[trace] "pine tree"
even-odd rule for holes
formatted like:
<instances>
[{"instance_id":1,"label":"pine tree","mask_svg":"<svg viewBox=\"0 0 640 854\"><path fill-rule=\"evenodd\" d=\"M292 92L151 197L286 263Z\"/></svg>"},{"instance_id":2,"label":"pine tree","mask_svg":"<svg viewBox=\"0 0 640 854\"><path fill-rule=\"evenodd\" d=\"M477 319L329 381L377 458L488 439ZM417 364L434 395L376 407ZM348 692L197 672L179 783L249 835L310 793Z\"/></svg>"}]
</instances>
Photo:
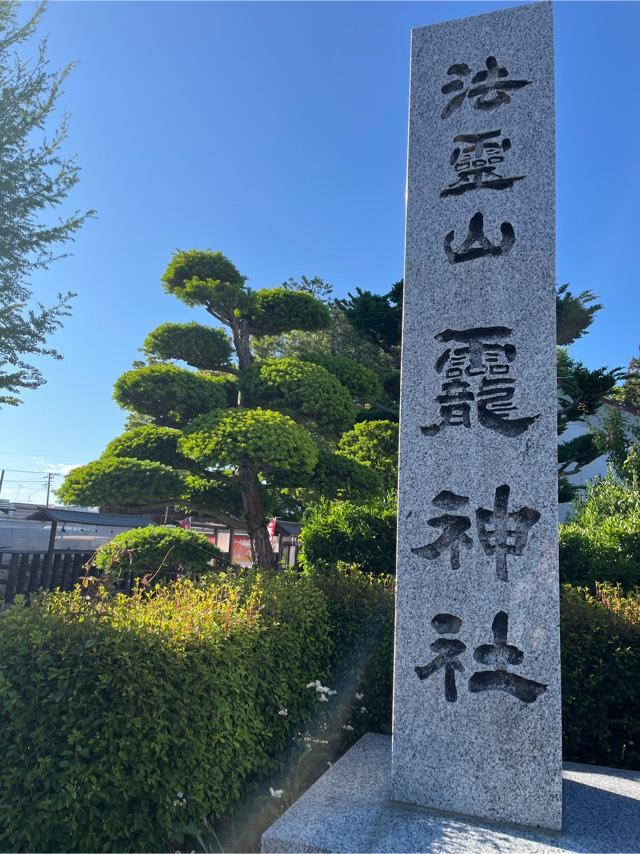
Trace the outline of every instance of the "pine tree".
<instances>
[{"instance_id":1,"label":"pine tree","mask_svg":"<svg viewBox=\"0 0 640 854\"><path fill-rule=\"evenodd\" d=\"M17 22L17 3L3 1L0 5L0 404L18 405L20 392L26 388L36 388L45 382L41 372L22 358L26 354L38 354L61 358L57 351L46 346L47 337L58 328L69 313L71 293L59 294L55 304L47 308L42 305L29 305L32 294L26 283L33 270L47 269L51 263L62 255L53 249L70 241L92 211L82 214L76 211L53 224L46 222L46 214L63 203L79 178L79 168L74 159L62 157L61 149L68 132L68 118L64 118L51 135L46 135L47 121L57 105L63 83L72 69L71 64L58 72L47 71L46 40L39 44L35 60L26 62L16 49L33 37L44 11L43 3L23 26Z\"/></svg>"},{"instance_id":2,"label":"pine tree","mask_svg":"<svg viewBox=\"0 0 640 854\"><path fill-rule=\"evenodd\" d=\"M309 496L367 498L383 491L381 475L335 446L342 432L352 426L360 409L380 392L376 375L353 360L322 354L316 358L255 357L254 341L293 330L316 331L327 327L331 319L327 307L308 292L286 288L251 290L234 264L219 252L193 250L176 252L162 278L165 290L189 306L202 306L225 329L193 323L164 323L148 335L142 347L148 362L125 373L115 382L115 400L143 421L111 442L100 459L71 471L57 494L66 503L140 506L169 503L206 512L243 513L257 564L267 567L274 563L265 519L285 496L300 491Z\"/></svg>"}]
</instances>

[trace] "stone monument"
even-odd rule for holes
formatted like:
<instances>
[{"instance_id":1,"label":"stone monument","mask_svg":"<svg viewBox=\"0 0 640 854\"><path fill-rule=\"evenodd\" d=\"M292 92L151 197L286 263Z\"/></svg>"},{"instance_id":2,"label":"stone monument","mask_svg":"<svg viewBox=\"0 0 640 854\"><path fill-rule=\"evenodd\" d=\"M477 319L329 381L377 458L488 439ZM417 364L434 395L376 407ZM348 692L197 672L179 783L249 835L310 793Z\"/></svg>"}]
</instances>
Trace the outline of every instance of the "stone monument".
<instances>
[{"instance_id":1,"label":"stone monument","mask_svg":"<svg viewBox=\"0 0 640 854\"><path fill-rule=\"evenodd\" d=\"M485 818L550 828L561 827L561 727L557 531L557 440L555 294L555 193L554 84L551 4L542 3L414 30L412 44L402 368L392 786L395 800Z\"/></svg>"},{"instance_id":2,"label":"stone monument","mask_svg":"<svg viewBox=\"0 0 640 854\"><path fill-rule=\"evenodd\" d=\"M367 734L263 835L262 851L629 851L640 844L640 776L578 766L565 769L565 807L563 824L556 454L555 201L554 77L551 3L537 3L414 30L412 41L401 400L393 737Z\"/></svg>"}]
</instances>

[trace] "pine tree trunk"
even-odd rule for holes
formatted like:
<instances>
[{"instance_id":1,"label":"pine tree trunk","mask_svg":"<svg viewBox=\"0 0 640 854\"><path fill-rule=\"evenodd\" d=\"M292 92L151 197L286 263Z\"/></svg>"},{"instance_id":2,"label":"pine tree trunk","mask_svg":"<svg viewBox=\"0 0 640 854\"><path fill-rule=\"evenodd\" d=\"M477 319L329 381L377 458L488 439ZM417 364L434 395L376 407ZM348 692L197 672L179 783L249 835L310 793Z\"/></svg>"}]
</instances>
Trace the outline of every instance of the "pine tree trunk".
<instances>
[{"instance_id":1,"label":"pine tree trunk","mask_svg":"<svg viewBox=\"0 0 640 854\"><path fill-rule=\"evenodd\" d=\"M251 366L253 359L250 347L250 338L247 325L247 321L242 319L236 319L231 325L234 345L238 359L238 365L241 371Z\"/></svg>"},{"instance_id":2,"label":"pine tree trunk","mask_svg":"<svg viewBox=\"0 0 640 854\"><path fill-rule=\"evenodd\" d=\"M273 568L275 564L275 557L272 549L266 524L262 498L261 488L256 472L251 466L243 464L239 468L238 474L242 492L243 507L255 563L262 568Z\"/></svg>"}]
</instances>

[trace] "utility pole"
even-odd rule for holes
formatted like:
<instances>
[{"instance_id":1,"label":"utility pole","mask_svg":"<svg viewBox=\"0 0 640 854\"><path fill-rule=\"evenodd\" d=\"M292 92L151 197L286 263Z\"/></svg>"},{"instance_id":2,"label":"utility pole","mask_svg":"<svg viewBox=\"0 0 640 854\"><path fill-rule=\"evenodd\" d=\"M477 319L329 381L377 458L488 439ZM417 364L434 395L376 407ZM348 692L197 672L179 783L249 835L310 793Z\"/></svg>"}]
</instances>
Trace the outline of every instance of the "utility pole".
<instances>
[{"instance_id":1,"label":"utility pole","mask_svg":"<svg viewBox=\"0 0 640 854\"><path fill-rule=\"evenodd\" d=\"M4 479L5 471L3 468L1 471L0 469L0 494L1 492Z\"/></svg>"},{"instance_id":2,"label":"utility pole","mask_svg":"<svg viewBox=\"0 0 640 854\"><path fill-rule=\"evenodd\" d=\"M53 477L53 474L49 472L48 474L47 472L47 486L46 505L44 505L48 508L49 507L50 495L51 482Z\"/></svg>"}]
</instances>

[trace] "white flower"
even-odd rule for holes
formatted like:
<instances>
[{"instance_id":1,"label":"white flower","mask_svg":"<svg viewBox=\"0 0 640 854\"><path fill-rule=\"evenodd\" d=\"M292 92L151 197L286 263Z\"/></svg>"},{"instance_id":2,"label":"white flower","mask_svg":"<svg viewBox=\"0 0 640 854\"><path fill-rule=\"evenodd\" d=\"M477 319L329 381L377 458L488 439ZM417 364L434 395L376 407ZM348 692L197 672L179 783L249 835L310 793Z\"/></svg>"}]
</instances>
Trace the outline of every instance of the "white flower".
<instances>
[{"instance_id":1,"label":"white flower","mask_svg":"<svg viewBox=\"0 0 640 854\"><path fill-rule=\"evenodd\" d=\"M342 728L347 731L353 731L354 727L349 724L347 724L342 726Z\"/></svg>"},{"instance_id":2,"label":"white flower","mask_svg":"<svg viewBox=\"0 0 640 854\"><path fill-rule=\"evenodd\" d=\"M362 700L364 695L361 693L357 693L356 692L355 697L357 700Z\"/></svg>"},{"instance_id":3,"label":"white flower","mask_svg":"<svg viewBox=\"0 0 640 854\"><path fill-rule=\"evenodd\" d=\"M278 711L278 715L283 716L281 717L286 717L288 716L288 712L287 708L283 708Z\"/></svg>"},{"instance_id":4,"label":"white flower","mask_svg":"<svg viewBox=\"0 0 640 854\"><path fill-rule=\"evenodd\" d=\"M320 684L319 681L320 680L316 680L308 683L307 683L306 687L309 688L315 687Z\"/></svg>"},{"instance_id":5,"label":"white flower","mask_svg":"<svg viewBox=\"0 0 640 854\"><path fill-rule=\"evenodd\" d=\"M281 799L283 795L283 789L275 789L271 787L270 788L269 790L272 797L277 799Z\"/></svg>"},{"instance_id":6,"label":"white flower","mask_svg":"<svg viewBox=\"0 0 640 854\"><path fill-rule=\"evenodd\" d=\"M321 694L318 696L318 700L321 702L328 702L328 698L325 694Z\"/></svg>"},{"instance_id":7,"label":"white flower","mask_svg":"<svg viewBox=\"0 0 640 854\"><path fill-rule=\"evenodd\" d=\"M362 706L360 709L360 713L362 714L366 713L367 710L366 707Z\"/></svg>"},{"instance_id":8,"label":"white flower","mask_svg":"<svg viewBox=\"0 0 640 854\"><path fill-rule=\"evenodd\" d=\"M184 793L181 791L180 791L176 793L176 797L179 799L183 799L184 797Z\"/></svg>"},{"instance_id":9,"label":"white flower","mask_svg":"<svg viewBox=\"0 0 640 854\"><path fill-rule=\"evenodd\" d=\"M335 690L328 690L328 694L331 696L336 695L337 693L337 691Z\"/></svg>"}]
</instances>

